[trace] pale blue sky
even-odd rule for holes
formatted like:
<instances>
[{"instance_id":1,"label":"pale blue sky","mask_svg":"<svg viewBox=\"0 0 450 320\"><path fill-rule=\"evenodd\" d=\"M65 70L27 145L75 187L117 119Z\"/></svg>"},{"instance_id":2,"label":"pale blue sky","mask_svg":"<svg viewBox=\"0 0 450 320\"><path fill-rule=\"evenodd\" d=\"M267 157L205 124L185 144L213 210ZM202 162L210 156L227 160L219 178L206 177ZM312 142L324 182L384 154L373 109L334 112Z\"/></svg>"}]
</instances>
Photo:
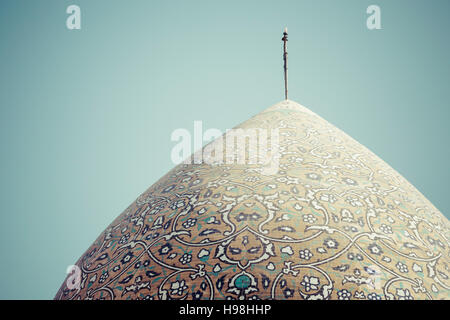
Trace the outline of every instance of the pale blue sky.
<instances>
[{"instance_id":1,"label":"pale blue sky","mask_svg":"<svg viewBox=\"0 0 450 320\"><path fill-rule=\"evenodd\" d=\"M284 25L289 27L290 98L306 106L343 130L373 151L409 180L446 215L450 217L450 204L448 200L449 116L450 71L448 34L450 1L363 0L205 1L21 0L1 0L0 5L0 137L2 153L0 171L1 239L0 298L52 298L64 279L67 266L74 263L106 226L142 192L170 169L171 132L177 128L192 129L194 120L202 120L205 128L230 128L275 103L283 99L281 38ZM66 7L71 4L80 5L82 13L82 29L70 31L65 27ZM382 9L382 30L370 31L366 28L366 7L377 3Z\"/></svg>"}]
</instances>

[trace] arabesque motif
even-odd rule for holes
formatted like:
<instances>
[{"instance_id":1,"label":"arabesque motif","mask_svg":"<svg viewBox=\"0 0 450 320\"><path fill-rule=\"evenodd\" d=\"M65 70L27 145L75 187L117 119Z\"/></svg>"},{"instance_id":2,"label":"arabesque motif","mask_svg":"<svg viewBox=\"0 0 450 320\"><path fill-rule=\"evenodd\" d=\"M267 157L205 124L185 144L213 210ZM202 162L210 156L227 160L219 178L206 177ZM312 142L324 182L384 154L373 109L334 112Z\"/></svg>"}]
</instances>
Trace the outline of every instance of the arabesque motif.
<instances>
[{"instance_id":1,"label":"arabesque motif","mask_svg":"<svg viewBox=\"0 0 450 320\"><path fill-rule=\"evenodd\" d=\"M81 269L81 286L71 291L64 282L55 299L363 299L449 299L449 221L405 179L370 151L341 131L306 108L292 101L286 100L275 105L237 127L246 128L279 129L279 171L273 175L261 175L262 165L217 164L182 164L177 166L147 190L112 223L76 263Z\"/></svg>"}]
</instances>

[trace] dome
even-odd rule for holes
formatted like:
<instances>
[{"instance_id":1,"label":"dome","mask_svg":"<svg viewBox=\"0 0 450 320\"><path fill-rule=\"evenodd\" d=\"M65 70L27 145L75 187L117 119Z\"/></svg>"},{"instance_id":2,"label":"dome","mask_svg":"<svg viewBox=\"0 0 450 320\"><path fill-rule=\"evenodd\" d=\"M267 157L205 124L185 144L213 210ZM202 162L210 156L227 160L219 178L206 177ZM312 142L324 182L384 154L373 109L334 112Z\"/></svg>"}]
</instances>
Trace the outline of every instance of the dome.
<instances>
[{"instance_id":1,"label":"dome","mask_svg":"<svg viewBox=\"0 0 450 320\"><path fill-rule=\"evenodd\" d=\"M229 140L227 134L204 147L200 154L204 155L203 162L187 161L175 167L147 190L118 217L105 230L78 261L78 283L74 286L74 275L69 275L54 299L283 299L449 299L449 221L416 189L398 173L369 150L313 112L293 101L285 100L256 115L236 128L245 130L255 128L272 134L268 143L262 145L262 135L258 136L256 146L270 155L268 162L252 161L256 144L237 149L249 154L246 162L218 161L223 142Z\"/></svg>"}]
</instances>

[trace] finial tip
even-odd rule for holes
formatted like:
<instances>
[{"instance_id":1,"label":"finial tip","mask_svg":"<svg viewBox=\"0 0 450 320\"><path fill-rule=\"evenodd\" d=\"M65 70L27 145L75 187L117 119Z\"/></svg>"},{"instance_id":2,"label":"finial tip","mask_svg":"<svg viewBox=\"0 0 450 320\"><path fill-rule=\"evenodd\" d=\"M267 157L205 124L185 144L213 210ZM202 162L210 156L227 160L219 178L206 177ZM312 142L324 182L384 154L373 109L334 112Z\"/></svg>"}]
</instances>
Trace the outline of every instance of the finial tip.
<instances>
[{"instance_id":1,"label":"finial tip","mask_svg":"<svg viewBox=\"0 0 450 320\"><path fill-rule=\"evenodd\" d=\"M287 27L284 28L284 33L287 33L288 31Z\"/></svg>"}]
</instances>

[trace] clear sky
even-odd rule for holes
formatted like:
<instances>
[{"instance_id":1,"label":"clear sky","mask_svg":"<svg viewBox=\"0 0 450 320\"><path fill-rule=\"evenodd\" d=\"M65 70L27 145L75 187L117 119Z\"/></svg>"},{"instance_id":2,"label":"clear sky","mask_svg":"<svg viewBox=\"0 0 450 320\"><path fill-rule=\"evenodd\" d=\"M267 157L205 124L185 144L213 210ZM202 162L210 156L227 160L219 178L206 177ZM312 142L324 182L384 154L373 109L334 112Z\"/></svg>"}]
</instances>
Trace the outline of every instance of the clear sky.
<instances>
[{"instance_id":1,"label":"clear sky","mask_svg":"<svg viewBox=\"0 0 450 320\"><path fill-rule=\"evenodd\" d=\"M450 218L449 187L449 120L450 64L449 59L450 1L363 0L191 1L42 0L38 1L2 0L0 4L0 125L1 156L0 177L0 255L0 298L52 298L64 279L67 266L74 263L109 223L142 192L170 169L171 133L178 128L193 130L194 120L202 120L205 128L228 129L283 99L281 40L283 27L289 27L289 50L290 98L306 106L344 131L377 154L418 188L437 208ZM373 3L381 7L381 30L367 30L365 9ZM81 7L81 30L68 30L66 9L71 3Z\"/></svg>"}]
</instances>

